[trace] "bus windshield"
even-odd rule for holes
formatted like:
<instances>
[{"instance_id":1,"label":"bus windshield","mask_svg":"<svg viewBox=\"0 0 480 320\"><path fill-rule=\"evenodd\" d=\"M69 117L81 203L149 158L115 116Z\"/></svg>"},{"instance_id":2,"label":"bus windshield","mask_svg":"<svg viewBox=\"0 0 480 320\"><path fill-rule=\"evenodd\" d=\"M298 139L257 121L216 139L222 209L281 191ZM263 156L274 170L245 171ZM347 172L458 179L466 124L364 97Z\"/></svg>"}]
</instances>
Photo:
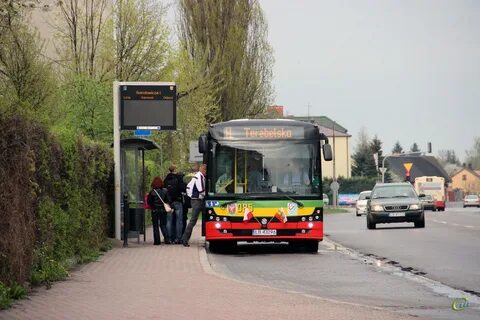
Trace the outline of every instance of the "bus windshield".
<instances>
[{"instance_id":1,"label":"bus windshield","mask_svg":"<svg viewBox=\"0 0 480 320\"><path fill-rule=\"evenodd\" d=\"M320 167L319 150L320 145L318 140L304 140L302 141L236 141L222 142L214 144L214 149L210 176L213 182L209 191L210 195L231 194L283 194L291 196L319 196L320 192L321 171Z\"/></svg>"}]
</instances>

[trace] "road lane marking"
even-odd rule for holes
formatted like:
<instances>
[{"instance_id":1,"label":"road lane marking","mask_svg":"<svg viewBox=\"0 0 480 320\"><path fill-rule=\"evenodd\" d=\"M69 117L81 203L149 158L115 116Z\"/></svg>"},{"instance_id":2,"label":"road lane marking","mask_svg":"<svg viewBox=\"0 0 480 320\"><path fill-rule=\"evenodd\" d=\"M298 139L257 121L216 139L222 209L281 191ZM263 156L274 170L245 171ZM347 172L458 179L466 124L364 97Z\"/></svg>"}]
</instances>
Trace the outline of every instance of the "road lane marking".
<instances>
[{"instance_id":1,"label":"road lane marking","mask_svg":"<svg viewBox=\"0 0 480 320\"><path fill-rule=\"evenodd\" d=\"M449 298L466 297L476 305L480 305L480 297L474 295L469 292L454 288L435 280L429 278L428 276L408 271L401 267L401 263L397 262L393 263L388 263L388 261L392 261L387 258L381 257L377 257L371 254L367 254L352 248L346 247L332 240L325 237L322 244L326 245L331 251L333 248L338 252L347 255L367 265L370 265L389 274L407 279L429 288L430 291ZM474 308L478 310L478 306Z\"/></svg>"},{"instance_id":2,"label":"road lane marking","mask_svg":"<svg viewBox=\"0 0 480 320\"><path fill-rule=\"evenodd\" d=\"M451 225L457 227L461 227L469 229L473 229L475 230L480 229L474 226L470 225L463 225L455 223L453 223L449 224L448 222L434 219L433 219L430 221L446 225Z\"/></svg>"}]
</instances>

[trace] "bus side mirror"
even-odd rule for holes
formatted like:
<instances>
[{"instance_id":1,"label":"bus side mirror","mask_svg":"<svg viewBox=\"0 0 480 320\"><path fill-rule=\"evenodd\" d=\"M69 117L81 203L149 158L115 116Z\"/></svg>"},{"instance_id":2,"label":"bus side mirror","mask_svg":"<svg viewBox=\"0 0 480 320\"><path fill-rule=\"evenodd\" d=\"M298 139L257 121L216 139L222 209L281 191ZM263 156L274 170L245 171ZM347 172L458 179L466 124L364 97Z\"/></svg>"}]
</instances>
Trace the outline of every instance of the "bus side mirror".
<instances>
[{"instance_id":1,"label":"bus side mirror","mask_svg":"<svg viewBox=\"0 0 480 320\"><path fill-rule=\"evenodd\" d=\"M333 158L331 146L330 144L324 144L323 147L323 152L324 160L327 161L331 161Z\"/></svg>"},{"instance_id":2,"label":"bus side mirror","mask_svg":"<svg viewBox=\"0 0 480 320\"><path fill-rule=\"evenodd\" d=\"M200 136L198 140L198 144L199 152L202 153L202 154L207 152L207 136L204 134L200 135Z\"/></svg>"}]
</instances>

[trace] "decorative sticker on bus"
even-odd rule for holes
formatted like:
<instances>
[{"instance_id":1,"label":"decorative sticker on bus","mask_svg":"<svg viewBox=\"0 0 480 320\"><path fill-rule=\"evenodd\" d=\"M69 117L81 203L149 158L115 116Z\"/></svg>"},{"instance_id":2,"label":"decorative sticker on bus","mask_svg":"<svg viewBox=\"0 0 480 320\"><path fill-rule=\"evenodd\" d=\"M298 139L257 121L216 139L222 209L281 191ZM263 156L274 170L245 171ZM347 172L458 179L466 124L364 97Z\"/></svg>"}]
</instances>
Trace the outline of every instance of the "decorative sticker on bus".
<instances>
[{"instance_id":1,"label":"decorative sticker on bus","mask_svg":"<svg viewBox=\"0 0 480 320\"><path fill-rule=\"evenodd\" d=\"M288 205L288 215L296 215L298 212L298 206L297 204L293 202L289 202Z\"/></svg>"}]
</instances>

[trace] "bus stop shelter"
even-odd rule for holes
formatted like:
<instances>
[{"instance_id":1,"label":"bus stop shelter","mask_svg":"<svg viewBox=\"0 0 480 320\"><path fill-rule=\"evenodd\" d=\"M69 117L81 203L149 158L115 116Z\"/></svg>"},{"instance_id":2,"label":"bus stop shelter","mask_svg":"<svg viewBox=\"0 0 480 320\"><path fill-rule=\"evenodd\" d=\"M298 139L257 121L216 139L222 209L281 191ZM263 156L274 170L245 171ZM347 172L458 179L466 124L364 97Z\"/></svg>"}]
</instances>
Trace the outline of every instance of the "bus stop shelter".
<instances>
[{"instance_id":1,"label":"bus stop shelter","mask_svg":"<svg viewBox=\"0 0 480 320\"><path fill-rule=\"evenodd\" d=\"M120 140L121 180L121 193L123 197L121 208L121 218L123 222L122 235L125 244L129 243L127 238L136 237L139 243L141 234L146 241L145 228L145 218L144 199L146 182L145 161L145 151L159 149L161 148L154 142L145 138L135 137ZM126 211L129 214L125 215Z\"/></svg>"}]
</instances>

